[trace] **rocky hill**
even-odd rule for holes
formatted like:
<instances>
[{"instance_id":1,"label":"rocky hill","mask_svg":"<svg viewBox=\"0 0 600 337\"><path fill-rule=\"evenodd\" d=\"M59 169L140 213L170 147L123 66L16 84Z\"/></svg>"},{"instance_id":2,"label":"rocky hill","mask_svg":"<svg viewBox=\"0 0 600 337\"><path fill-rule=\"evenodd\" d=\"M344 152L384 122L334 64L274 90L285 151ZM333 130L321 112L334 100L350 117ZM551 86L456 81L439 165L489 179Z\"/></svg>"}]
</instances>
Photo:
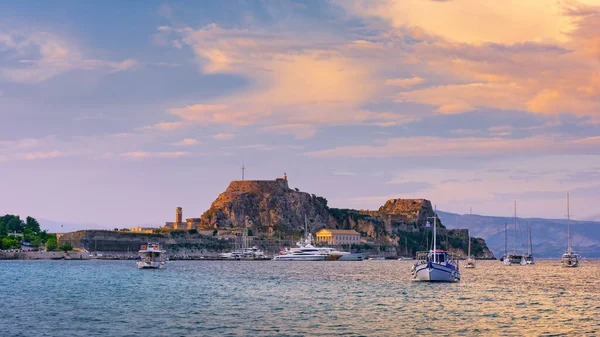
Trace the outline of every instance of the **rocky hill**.
<instances>
[{"instance_id":1,"label":"rocky hill","mask_svg":"<svg viewBox=\"0 0 600 337\"><path fill-rule=\"evenodd\" d=\"M421 199L391 199L377 210L357 210L329 208L325 198L290 188L286 176L270 181L232 181L224 192L220 194L201 218L199 229L240 228L246 226L256 232L271 236L278 234L303 233L306 220L310 232L315 232L323 228L352 229L361 233L362 240L382 246L395 248L399 255L413 255L416 251L425 249L431 241L431 231L426 226L427 219L436 215L429 200ZM463 255L467 245L466 230L459 229L447 230L442 223L438 222L440 247ZM483 239L472 239L472 250L479 258L492 258L493 254L487 247Z\"/></svg>"}]
</instances>

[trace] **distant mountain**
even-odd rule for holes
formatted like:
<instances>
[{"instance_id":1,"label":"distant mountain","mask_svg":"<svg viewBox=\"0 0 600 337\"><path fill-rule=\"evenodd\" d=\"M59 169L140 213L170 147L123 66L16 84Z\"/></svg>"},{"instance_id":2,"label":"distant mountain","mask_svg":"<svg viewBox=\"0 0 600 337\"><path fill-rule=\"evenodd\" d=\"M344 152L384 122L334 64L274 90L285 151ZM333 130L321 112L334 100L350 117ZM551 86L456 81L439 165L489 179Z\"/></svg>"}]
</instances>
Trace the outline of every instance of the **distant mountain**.
<instances>
[{"instance_id":1,"label":"distant mountain","mask_svg":"<svg viewBox=\"0 0 600 337\"><path fill-rule=\"evenodd\" d=\"M517 218L517 238L516 243L517 251L522 253L526 252L526 233L527 223L531 224L534 257L559 258L567 247L567 227L565 219ZM508 252L512 252L514 248L514 221L512 217L500 217L476 215L463 215L438 211L439 216L447 228L467 228L470 219L471 221L472 236L484 238L488 246L497 257L501 257L504 253L505 247L505 240L504 225L508 223ZM571 221L571 237L573 249L584 257L595 258L600 258L600 222L594 221Z\"/></svg>"},{"instance_id":2,"label":"distant mountain","mask_svg":"<svg viewBox=\"0 0 600 337\"><path fill-rule=\"evenodd\" d=\"M110 229L99 225L91 223L79 224L70 223L51 220L45 219L37 219L40 224L41 229L46 231L50 233L60 233L71 232L84 229Z\"/></svg>"}]
</instances>

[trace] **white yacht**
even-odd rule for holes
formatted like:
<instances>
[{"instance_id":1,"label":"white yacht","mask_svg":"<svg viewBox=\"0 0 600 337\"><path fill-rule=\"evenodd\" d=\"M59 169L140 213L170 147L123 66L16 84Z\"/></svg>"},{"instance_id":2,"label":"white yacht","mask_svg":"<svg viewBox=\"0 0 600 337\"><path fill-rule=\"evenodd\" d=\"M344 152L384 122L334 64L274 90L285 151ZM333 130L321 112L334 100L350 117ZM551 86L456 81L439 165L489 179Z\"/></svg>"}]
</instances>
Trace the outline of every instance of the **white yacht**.
<instances>
[{"instance_id":1,"label":"white yacht","mask_svg":"<svg viewBox=\"0 0 600 337\"><path fill-rule=\"evenodd\" d=\"M166 263L164 259L163 253L166 251L160 249L159 243L149 243L146 245L142 245L139 251L140 260L136 262L139 269L163 269Z\"/></svg>"},{"instance_id":2,"label":"white yacht","mask_svg":"<svg viewBox=\"0 0 600 337\"><path fill-rule=\"evenodd\" d=\"M412 267L412 271L413 277L421 281L438 282L454 282L460 280L459 266L457 261L454 259L445 251L436 249L436 237L437 215L434 218L433 231L433 249L426 252L417 252L417 258L418 262Z\"/></svg>"},{"instance_id":3,"label":"white yacht","mask_svg":"<svg viewBox=\"0 0 600 337\"><path fill-rule=\"evenodd\" d=\"M340 251L334 248L326 247L317 247L321 253L327 255L326 260L335 261L360 261L367 260L369 254L358 252L352 252Z\"/></svg>"},{"instance_id":4,"label":"white yacht","mask_svg":"<svg viewBox=\"0 0 600 337\"><path fill-rule=\"evenodd\" d=\"M312 235L308 233L305 238L304 244L301 242L297 242L297 247L283 250L281 254L274 257L273 260L280 261L323 261L328 258L328 254L323 253L319 248L315 247L311 244L312 239Z\"/></svg>"},{"instance_id":5,"label":"white yacht","mask_svg":"<svg viewBox=\"0 0 600 337\"><path fill-rule=\"evenodd\" d=\"M561 264L566 267L578 267L580 255L576 253L572 250L570 235L570 210L569 195L567 192L567 218L568 240L568 247L566 252L562 256L561 260Z\"/></svg>"}]
</instances>

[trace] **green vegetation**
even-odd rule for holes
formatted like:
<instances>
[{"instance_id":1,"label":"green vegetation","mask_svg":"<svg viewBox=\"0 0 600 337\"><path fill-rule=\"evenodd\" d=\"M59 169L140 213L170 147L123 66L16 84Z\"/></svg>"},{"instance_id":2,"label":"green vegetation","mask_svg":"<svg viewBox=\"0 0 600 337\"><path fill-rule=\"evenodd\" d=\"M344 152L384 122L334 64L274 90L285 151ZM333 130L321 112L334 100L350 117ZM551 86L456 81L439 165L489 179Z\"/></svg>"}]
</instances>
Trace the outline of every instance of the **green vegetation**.
<instances>
[{"instance_id":1,"label":"green vegetation","mask_svg":"<svg viewBox=\"0 0 600 337\"><path fill-rule=\"evenodd\" d=\"M335 218L338 223L342 224L349 218L356 222L361 219L366 219L371 217L370 215L362 213L360 213L356 210L348 209L329 208L330 215Z\"/></svg>"},{"instance_id":2,"label":"green vegetation","mask_svg":"<svg viewBox=\"0 0 600 337\"><path fill-rule=\"evenodd\" d=\"M59 247L59 250L65 252L65 253L72 250L73 248L71 244L72 243L67 242L63 244Z\"/></svg>"},{"instance_id":3,"label":"green vegetation","mask_svg":"<svg viewBox=\"0 0 600 337\"><path fill-rule=\"evenodd\" d=\"M21 241L31 243L34 248L36 248L47 241L51 236L46 231L42 231L38 222L35 218L28 216L24 222L19 216L7 214L0 217L0 249L19 249Z\"/></svg>"},{"instance_id":4,"label":"green vegetation","mask_svg":"<svg viewBox=\"0 0 600 337\"><path fill-rule=\"evenodd\" d=\"M58 248L58 244L56 238L54 237L50 238L46 241L46 250L49 251L53 251L57 249Z\"/></svg>"}]
</instances>

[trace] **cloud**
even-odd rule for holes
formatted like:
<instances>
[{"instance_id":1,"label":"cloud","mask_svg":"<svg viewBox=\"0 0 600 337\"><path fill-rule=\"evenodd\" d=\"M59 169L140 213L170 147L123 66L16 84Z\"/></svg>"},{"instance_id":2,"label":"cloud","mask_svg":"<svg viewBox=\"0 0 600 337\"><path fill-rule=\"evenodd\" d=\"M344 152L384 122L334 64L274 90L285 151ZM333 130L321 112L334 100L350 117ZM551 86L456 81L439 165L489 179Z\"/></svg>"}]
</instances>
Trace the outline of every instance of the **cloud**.
<instances>
[{"instance_id":1,"label":"cloud","mask_svg":"<svg viewBox=\"0 0 600 337\"><path fill-rule=\"evenodd\" d=\"M385 80L385 84L391 86L395 86L403 88L409 88L419 84L421 84L425 82L425 80L419 77L414 77L410 78L405 78L389 79Z\"/></svg>"},{"instance_id":2,"label":"cloud","mask_svg":"<svg viewBox=\"0 0 600 337\"><path fill-rule=\"evenodd\" d=\"M356 176L356 173L347 171L335 171L334 170L333 175L338 176Z\"/></svg>"},{"instance_id":3,"label":"cloud","mask_svg":"<svg viewBox=\"0 0 600 337\"><path fill-rule=\"evenodd\" d=\"M407 0L403 1L386 0L374 2L367 0L358 0L354 1L338 0L337 4L345 9L350 14L361 18L383 20L396 28L405 26L410 27L418 26L427 31L450 40L468 43L488 42L511 43L549 39L563 41L567 39L566 33L573 30L573 20L565 19L561 2L547 2L532 0L501 2L484 2L476 0L450 1L442 5L437 1Z\"/></svg>"},{"instance_id":4,"label":"cloud","mask_svg":"<svg viewBox=\"0 0 600 337\"><path fill-rule=\"evenodd\" d=\"M191 146L196 145L201 143L195 139L190 138L186 138L181 141L173 144L173 145L180 146Z\"/></svg>"},{"instance_id":5,"label":"cloud","mask_svg":"<svg viewBox=\"0 0 600 337\"><path fill-rule=\"evenodd\" d=\"M150 152L136 151L131 152L121 153L120 156L132 159L155 158L175 158L187 155L189 153L185 152Z\"/></svg>"},{"instance_id":6,"label":"cloud","mask_svg":"<svg viewBox=\"0 0 600 337\"><path fill-rule=\"evenodd\" d=\"M302 149L303 147L304 146L290 145L278 145L256 144L248 144L250 145L245 145L236 147L234 148L241 149L254 149L264 151L278 150L285 149Z\"/></svg>"},{"instance_id":7,"label":"cloud","mask_svg":"<svg viewBox=\"0 0 600 337\"><path fill-rule=\"evenodd\" d=\"M212 138L216 140L230 140L235 138L235 135L231 133L219 133L212 136Z\"/></svg>"},{"instance_id":8,"label":"cloud","mask_svg":"<svg viewBox=\"0 0 600 337\"><path fill-rule=\"evenodd\" d=\"M307 124L286 124L282 125L279 125L263 127L261 130L266 131L270 133L281 134L290 134L294 135L298 139L305 139L312 138L316 134L317 130L315 126Z\"/></svg>"},{"instance_id":9,"label":"cloud","mask_svg":"<svg viewBox=\"0 0 600 337\"><path fill-rule=\"evenodd\" d=\"M589 154L600 154L600 137L574 138L543 136L533 136L525 138L517 139L493 138L455 138L421 137L393 138L382 141L380 145L346 146L306 153L307 155L321 157L371 157L375 158L413 156L419 157L438 156L444 157L463 156L471 157L484 156L511 156L527 154L574 153Z\"/></svg>"},{"instance_id":10,"label":"cloud","mask_svg":"<svg viewBox=\"0 0 600 337\"><path fill-rule=\"evenodd\" d=\"M81 50L61 37L47 32L34 32L30 33L16 32L0 33L0 51L4 52L5 58L0 58L0 73L0 78L10 82L25 83L37 83L45 81L64 72L72 70L84 70L105 69L111 73L136 69L140 65L136 60L130 59L118 62L90 59L86 58Z\"/></svg>"},{"instance_id":11,"label":"cloud","mask_svg":"<svg viewBox=\"0 0 600 337\"><path fill-rule=\"evenodd\" d=\"M168 112L185 120L197 123L228 124L241 126L258 125L261 131L292 134L298 138L308 138L313 136L319 127L327 125L360 124L364 123L397 124L403 120L403 113L369 111L361 107L378 94L378 89L384 86L383 80L378 79L373 72L376 65L364 61L354 55L355 44L336 38L309 37L301 38L284 33L270 33L258 30L225 29L213 24L200 29L161 27L159 31L172 34L194 51L201 71L205 73L233 73L248 78L253 84L249 89L229 96L182 107L170 108Z\"/></svg>"},{"instance_id":12,"label":"cloud","mask_svg":"<svg viewBox=\"0 0 600 337\"><path fill-rule=\"evenodd\" d=\"M335 3L363 24L353 29L351 37L323 31L300 34L263 25L229 28L214 23L200 28L162 26L157 28L157 38L163 46L188 47L194 54L199 71L204 74L233 74L247 80L247 87L227 95L172 107L166 111L187 123L225 125L248 127L267 133L288 134L300 139L313 137L321 128L339 125L370 125L380 127L394 126L428 117L422 108L413 109L416 103L440 114L458 114L483 109L492 109L554 115L565 114L590 117L588 124L600 120L600 83L597 66L597 7L588 5L544 4L532 1L485 5L475 0L438 2L434 1L408 0L400 2L339 1ZM509 131L492 133L497 136L507 136Z\"/></svg>"},{"instance_id":13,"label":"cloud","mask_svg":"<svg viewBox=\"0 0 600 337\"><path fill-rule=\"evenodd\" d=\"M184 127L186 123L182 122L160 122L153 125L150 125L137 128L137 130L146 131L173 131Z\"/></svg>"}]
</instances>

